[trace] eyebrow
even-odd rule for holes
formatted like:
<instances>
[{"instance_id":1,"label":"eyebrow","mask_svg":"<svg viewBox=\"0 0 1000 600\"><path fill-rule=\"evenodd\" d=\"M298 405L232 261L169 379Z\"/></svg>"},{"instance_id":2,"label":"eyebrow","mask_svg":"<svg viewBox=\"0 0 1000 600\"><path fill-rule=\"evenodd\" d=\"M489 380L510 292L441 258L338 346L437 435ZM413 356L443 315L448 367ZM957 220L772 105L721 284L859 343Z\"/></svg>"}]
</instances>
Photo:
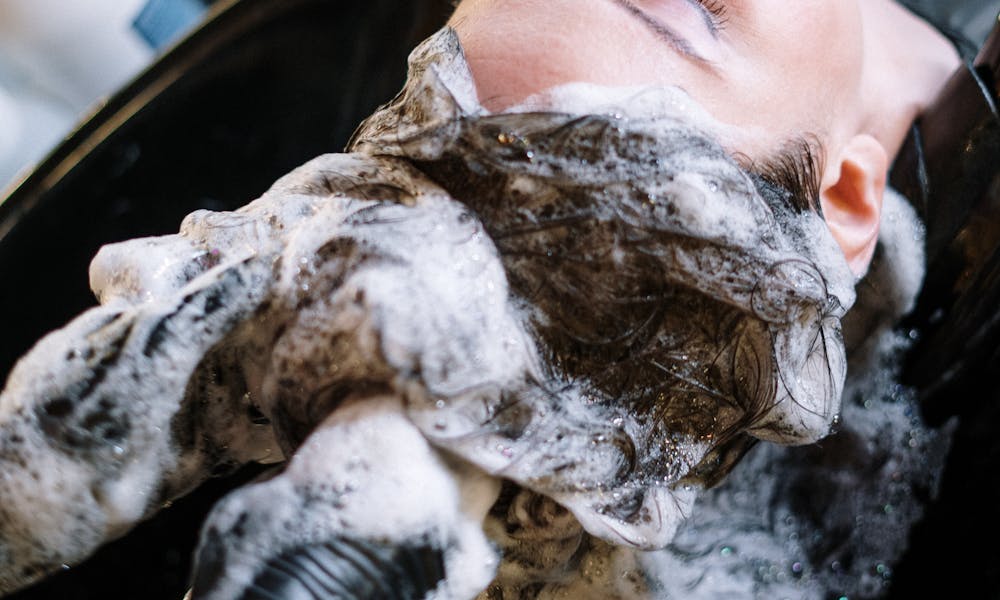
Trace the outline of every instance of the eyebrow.
<instances>
[{"instance_id":1,"label":"eyebrow","mask_svg":"<svg viewBox=\"0 0 1000 600\"><path fill-rule=\"evenodd\" d=\"M636 6L629 0L611 0L616 4L627 11L642 22L676 51L688 58L707 66L711 66L711 62L699 54L686 38L660 21L651 17L645 12Z\"/></svg>"}]
</instances>

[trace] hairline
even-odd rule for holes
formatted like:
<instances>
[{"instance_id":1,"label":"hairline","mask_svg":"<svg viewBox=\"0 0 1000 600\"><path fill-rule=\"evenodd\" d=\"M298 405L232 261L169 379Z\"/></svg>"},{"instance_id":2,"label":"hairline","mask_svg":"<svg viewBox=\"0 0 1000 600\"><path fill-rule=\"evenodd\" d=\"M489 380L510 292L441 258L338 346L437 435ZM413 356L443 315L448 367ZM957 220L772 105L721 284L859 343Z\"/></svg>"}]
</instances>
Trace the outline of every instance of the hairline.
<instances>
[{"instance_id":1,"label":"hairline","mask_svg":"<svg viewBox=\"0 0 1000 600\"><path fill-rule=\"evenodd\" d=\"M788 194L788 202L797 213L812 211L822 216L822 209L820 201L821 177L824 169L825 153L819 139L815 134L808 133L786 140L773 155L756 161L741 153L737 153L732 156L743 170L763 181L782 190Z\"/></svg>"}]
</instances>

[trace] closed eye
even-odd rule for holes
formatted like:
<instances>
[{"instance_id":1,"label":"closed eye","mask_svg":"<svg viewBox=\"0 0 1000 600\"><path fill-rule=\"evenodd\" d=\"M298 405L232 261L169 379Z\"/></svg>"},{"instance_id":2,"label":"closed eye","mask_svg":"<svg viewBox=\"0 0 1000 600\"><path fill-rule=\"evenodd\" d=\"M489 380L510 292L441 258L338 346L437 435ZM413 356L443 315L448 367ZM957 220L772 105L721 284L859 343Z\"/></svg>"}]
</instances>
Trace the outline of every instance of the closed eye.
<instances>
[{"instance_id":1,"label":"closed eye","mask_svg":"<svg viewBox=\"0 0 1000 600\"><path fill-rule=\"evenodd\" d=\"M710 20L712 32L715 33L724 29L727 22L727 6L722 0L697 0L696 1L706 13L706 17Z\"/></svg>"},{"instance_id":2,"label":"closed eye","mask_svg":"<svg viewBox=\"0 0 1000 600\"><path fill-rule=\"evenodd\" d=\"M711 68L714 63L703 53L706 49L711 53L715 51L718 41L719 26L724 20L726 4L719 0L610 0L630 13L658 36L677 52L703 66ZM711 12L704 2L709 2L715 13Z\"/></svg>"}]
</instances>

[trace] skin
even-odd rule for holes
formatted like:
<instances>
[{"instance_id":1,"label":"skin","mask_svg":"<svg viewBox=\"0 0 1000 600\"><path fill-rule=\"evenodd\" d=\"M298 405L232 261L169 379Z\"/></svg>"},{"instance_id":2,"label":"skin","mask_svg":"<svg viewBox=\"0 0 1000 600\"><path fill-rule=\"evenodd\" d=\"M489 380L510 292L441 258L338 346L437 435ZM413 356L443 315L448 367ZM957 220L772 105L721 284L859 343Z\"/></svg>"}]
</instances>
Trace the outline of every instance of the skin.
<instances>
[{"instance_id":1,"label":"skin","mask_svg":"<svg viewBox=\"0 0 1000 600\"><path fill-rule=\"evenodd\" d=\"M874 249L888 164L898 151L912 120L930 103L960 62L949 42L927 24L890 0L546 0L463 0L450 21L464 46L482 103L488 110L501 111L553 86L579 81L612 86L667 85L681 87L716 120L712 132L729 151L754 161L764 161L780 152L791 140L808 139L819 146L821 157L821 203L830 228L855 273L864 272Z\"/></svg>"}]
</instances>

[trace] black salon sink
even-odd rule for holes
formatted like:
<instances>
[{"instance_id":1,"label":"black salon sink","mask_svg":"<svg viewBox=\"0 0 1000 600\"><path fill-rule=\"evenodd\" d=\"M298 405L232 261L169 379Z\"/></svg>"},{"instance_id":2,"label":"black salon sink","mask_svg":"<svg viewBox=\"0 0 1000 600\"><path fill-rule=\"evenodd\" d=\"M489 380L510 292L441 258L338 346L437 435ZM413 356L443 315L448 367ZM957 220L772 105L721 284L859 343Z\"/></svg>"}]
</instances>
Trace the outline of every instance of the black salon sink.
<instances>
[{"instance_id":1,"label":"black salon sink","mask_svg":"<svg viewBox=\"0 0 1000 600\"><path fill-rule=\"evenodd\" d=\"M424 37L444 23L450 9L447 0L369 0L363 3L338 0L240 0L217 3L205 24L112 99L42 163L19 187L0 203L0 314L5 315L0 353L0 380L4 380L14 360L45 332L60 325L94 302L87 285L87 264L100 245L133 237L175 232L183 216L196 208L233 209L255 198L282 174L320 153L340 151L358 122L378 105L392 98L403 82L407 52Z\"/></svg>"},{"instance_id":2,"label":"black salon sink","mask_svg":"<svg viewBox=\"0 0 1000 600\"><path fill-rule=\"evenodd\" d=\"M40 337L96 303L87 284L87 264L101 245L134 237L176 232L183 216L197 208L234 209L259 196L279 176L320 153L340 151L361 119L395 95L404 80L408 50L443 24L451 10L448 0L219 0L203 25L103 106L0 203L0 311L3 335L0 339L0 382L4 381L14 361ZM186 590L190 558L201 519L216 497L260 471L250 468L229 479L212 482L88 561L13 597L20 599L180 599Z\"/></svg>"}]
</instances>

